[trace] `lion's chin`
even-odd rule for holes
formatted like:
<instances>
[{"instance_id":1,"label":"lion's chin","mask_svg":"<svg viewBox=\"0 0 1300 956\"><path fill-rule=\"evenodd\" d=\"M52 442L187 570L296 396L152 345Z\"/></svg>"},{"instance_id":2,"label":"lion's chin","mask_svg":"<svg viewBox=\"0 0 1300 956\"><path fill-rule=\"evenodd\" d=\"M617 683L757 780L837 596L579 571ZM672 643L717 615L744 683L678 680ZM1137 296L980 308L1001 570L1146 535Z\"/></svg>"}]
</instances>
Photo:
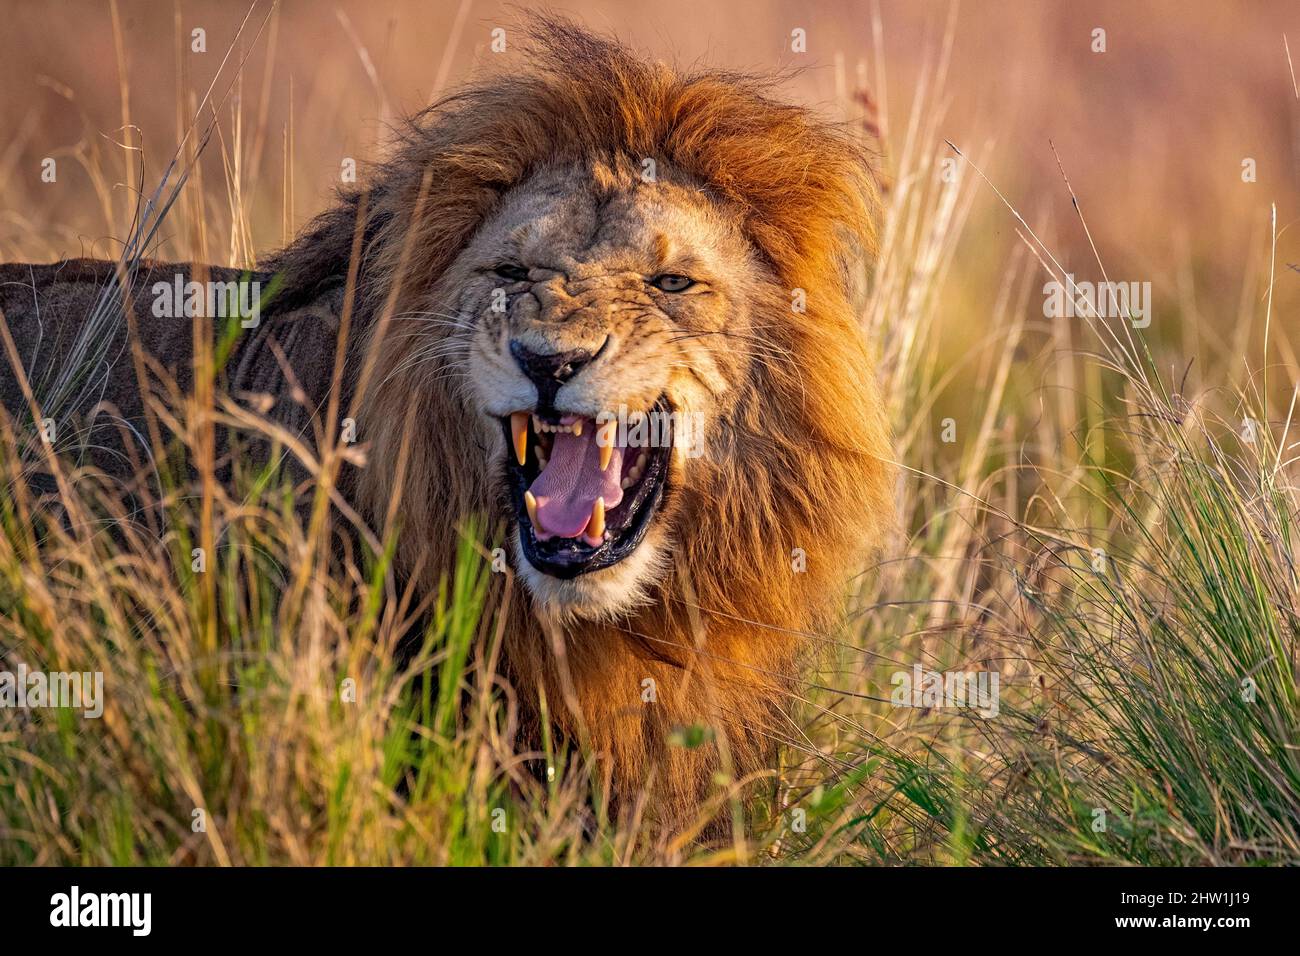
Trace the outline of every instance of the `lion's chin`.
<instances>
[{"instance_id":1,"label":"lion's chin","mask_svg":"<svg viewBox=\"0 0 1300 956\"><path fill-rule=\"evenodd\" d=\"M534 607L540 615L556 623L576 619L609 621L625 616L637 608L652 603L655 584L660 580L668 562L667 536L660 527L653 527L634 551L616 564L569 579L561 579L538 570L526 557L517 530L511 539L515 567L532 598Z\"/></svg>"}]
</instances>

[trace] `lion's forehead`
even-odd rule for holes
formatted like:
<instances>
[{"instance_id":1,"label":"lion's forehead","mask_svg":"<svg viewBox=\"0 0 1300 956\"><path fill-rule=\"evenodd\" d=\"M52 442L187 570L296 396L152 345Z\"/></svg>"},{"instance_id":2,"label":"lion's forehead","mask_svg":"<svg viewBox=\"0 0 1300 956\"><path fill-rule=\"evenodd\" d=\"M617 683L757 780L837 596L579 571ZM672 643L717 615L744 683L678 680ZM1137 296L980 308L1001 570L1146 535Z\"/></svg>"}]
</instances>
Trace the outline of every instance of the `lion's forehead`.
<instances>
[{"instance_id":1,"label":"lion's forehead","mask_svg":"<svg viewBox=\"0 0 1300 956\"><path fill-rule=\"evenodd\" d=\"M525 183L508 194L494 221L485 226L484 237L495 252L514 254L524 265L561 268L573 275L623 270L641 272L661 270L689 262L718 269L737 268L750 254L726 212L700 192L675 183L634 181L602 189L583 170L571 170L558 179L550 177Z\"/></svg>"}]
</instances>

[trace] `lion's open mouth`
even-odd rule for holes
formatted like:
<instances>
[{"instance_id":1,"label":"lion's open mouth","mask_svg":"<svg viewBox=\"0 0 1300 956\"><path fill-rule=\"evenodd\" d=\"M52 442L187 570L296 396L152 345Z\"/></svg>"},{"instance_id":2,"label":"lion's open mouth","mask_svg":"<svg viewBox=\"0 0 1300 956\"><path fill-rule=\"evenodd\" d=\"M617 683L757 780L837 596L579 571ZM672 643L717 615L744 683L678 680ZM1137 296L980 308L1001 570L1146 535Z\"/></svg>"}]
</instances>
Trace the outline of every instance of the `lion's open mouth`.
<instances>
[{"instance_id":1,"label":"lion's open mouth","mask_svg":"<svg viewBox=\"0 0 1300 956\"><path fill-rule=\"evenodd\" d=\"M525 558L541 572L565 579L613 565L630 555L640 543L663 497L671 451L671 429L640 428L619 418L598 424L595 419L573 415L542 415L519 411L502 419L508 449L507 473ZM660 402L645 420L670 422L665 400Z\"/></svg>"}]
</instances>

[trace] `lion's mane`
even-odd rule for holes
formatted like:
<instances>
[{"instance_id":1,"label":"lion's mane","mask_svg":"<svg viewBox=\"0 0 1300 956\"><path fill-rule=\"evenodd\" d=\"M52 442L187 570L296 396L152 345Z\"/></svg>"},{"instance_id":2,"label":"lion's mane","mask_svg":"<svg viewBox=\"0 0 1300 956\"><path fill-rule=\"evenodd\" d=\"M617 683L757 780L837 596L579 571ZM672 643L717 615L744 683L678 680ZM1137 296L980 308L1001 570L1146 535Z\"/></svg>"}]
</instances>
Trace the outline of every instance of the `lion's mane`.
<instances>
[{"instance_id":1,"label":"lion's mane","mask_svg":"<svg viewBox=\"0 0 1300 956\"><path fill-rule=\"evenodd\" d=\"M355 477L357 501L377 525L400 520L399 565L432 588L449 569L458 531L472 515L501 515L486 451L459 393L455 368L411 370L412 351L429 342L395 319L438 293L441 276L504 194L546 163L651 157L693 176L742 217L745 233L773 278L773 293L753 320L768 346L754 360L734 415L711 443L719 454L691 462L684 485L674 490L672 562L654 603L614 622L550 625L537 618L521 586L504 582L496 599L510 607L504 642L505 667L523 704L545 697L552 724L604 756L615 794L628 798L649 781L668 820L696 805L719 770L736 780L771 767L775 742L799 734L789 714L800 699L800 660L838 620L847 586L891 516L887 434L870 356L851 304L852 269L873 253L879 201L869 158L853 135L773 97L772 80L722 71L679 72L559 20L532 21L524 53L496 76L448 96L409 122L393 151L273 263L286 276L285 299L314 297L354 277L357 436L368 445L368 465ZM713 739L694 747L670 745L675 728L712 727ZM804 290L806 310L792 309L793 290ZM447 335L435 321L422 335Z\"/></svg>"}]
</instances>

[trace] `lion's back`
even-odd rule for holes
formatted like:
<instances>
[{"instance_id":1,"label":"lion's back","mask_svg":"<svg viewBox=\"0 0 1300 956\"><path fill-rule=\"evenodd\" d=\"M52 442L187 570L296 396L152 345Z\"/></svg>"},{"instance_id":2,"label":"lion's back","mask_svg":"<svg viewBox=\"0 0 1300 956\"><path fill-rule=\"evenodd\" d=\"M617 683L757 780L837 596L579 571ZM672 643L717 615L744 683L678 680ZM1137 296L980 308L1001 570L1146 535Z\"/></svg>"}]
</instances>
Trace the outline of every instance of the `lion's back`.
<instances>
[{"instance_id":1,"label":"lion's back","mask_svg":"<svg viewBox=\"0 0 1300 956\"><path fill-rule=\"evenodd\" d=\"M144 435L145 401L132 352L138 343L152 374L161 370L183 395L192 389L195 320L172 297L171 308L157 308L159 295L185 288L192 278L221 284L246 283L256 291L271 286L270 274L214 266L199 270L188 264L142 262L136 270L126 298L116 284L116 263L78 258L51 264L0 264L0 305L23 375L17 374L9 349L0 347L0 401L14 424L32 420L27 391L32 392L42 416L81 432L78 444L108 453L91 456L110 473L128 460L117 446L122 426ZM335 326L334 304L323 299L309 306L283 312L265 308L254 322L246 322L220 377L231 394L255 391L272 395L283 423L304 426L305 410L289 396L304 391L312 408L323 402L333 362ZM288 358L297 389L289 387L275 353ZM222 336L224 320L213 321L211 334ZM133 322L127 323L123 303L130 304ZM88 327L96 314L102 327Z\"/></svg>"},{"instance_id":2,"label":"lion's back","mask_svg":"<svg viewBox=\"0 0 1300 956\"><path fill-rule=\"evenodd\" d=\"M79 258L51 264L0 264L0 309L26 380L35 387L57 376L61 367L60 358L71 351L85 317L90 315L102 289L111 280L113 264ZM11 416L20 417L26 410L26 401L19 376L13 367L13 357L7 346L0 358L0 400Z\"/></svg>"}]
</instances>

